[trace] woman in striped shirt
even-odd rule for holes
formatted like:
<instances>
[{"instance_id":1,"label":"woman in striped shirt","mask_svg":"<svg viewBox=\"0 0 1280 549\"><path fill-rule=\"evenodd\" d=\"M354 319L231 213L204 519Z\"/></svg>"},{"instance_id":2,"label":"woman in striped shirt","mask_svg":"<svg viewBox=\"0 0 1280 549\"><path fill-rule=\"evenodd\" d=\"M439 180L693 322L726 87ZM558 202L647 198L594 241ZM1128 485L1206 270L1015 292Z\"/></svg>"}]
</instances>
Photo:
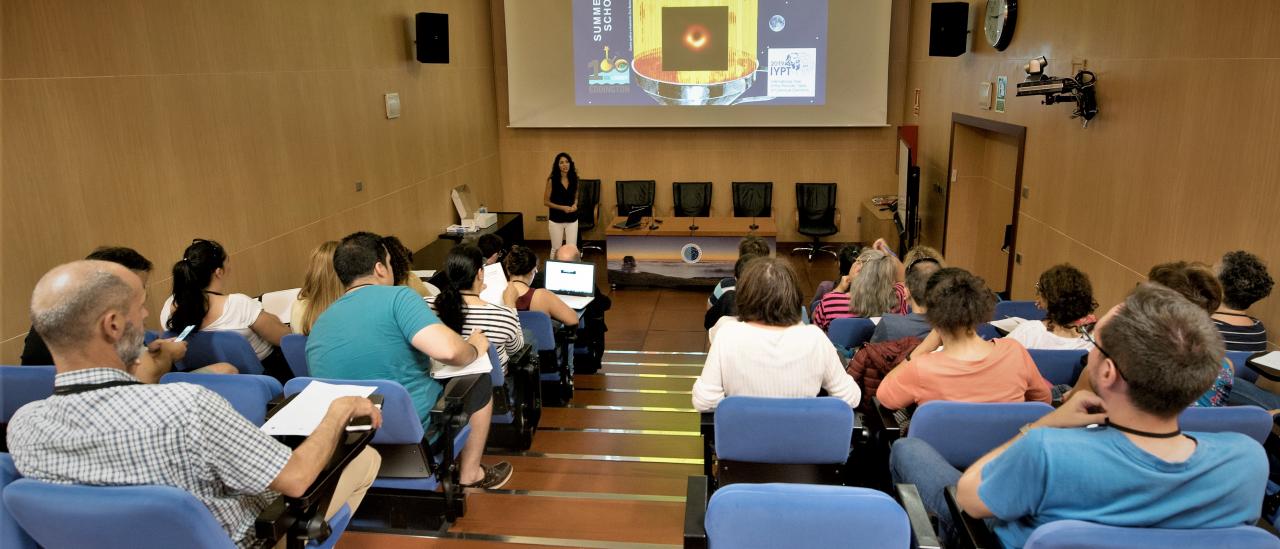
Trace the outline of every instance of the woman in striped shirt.
<instances>
[{"instance_id":1,"label":"woman in striped shirt","mask_svg":"<svg viewBox=\"0 0 1280 549\"><path fill-rule=\"evenodd\" d=\"M1246 312L1253 304L1269 295L1274 285L1265 265L1256 255L1243 251L1233 251L1224 255L1215 270L1224 292L1222 304L1212 315L1212 319L1222 334L1227 351L1265 351L1267 347L1267 332L1263 323Z\"/></svg>"},{"instance_id":2,"label":"woman in striped shirt","mask_svg":"<svg viewBox=\"0 0 1280 549\"><path fill-rule=\"evenodd\" d=\"M907 289L897 278L898 270L896 260L886 253L876 249L869 249L862 252L852 266L849 273L836 288L822 297L813 313L813 323L825 331L833 319L859 317L879 317L887 313L906 314L910 311L907 304Z\"/></svg>"},{"instance_id":3,"label":"woman in striped shirt","mask_svg":"<svg viewBox=\"0 0 1280 549\"><path fill-rule=\"evenodd\" d=\"M506 373L509 357L519 351L524 344L523 334L516 311L511 308L483 301L478 295L486 288L483 279L484 255L478 247L467 244L456 246L447 256L443 270L447 283L440 287L440 295L425 299L446 326L461 334L468 334L478 328L496 348L502 369Z\"/></svg>"}]
</instances>

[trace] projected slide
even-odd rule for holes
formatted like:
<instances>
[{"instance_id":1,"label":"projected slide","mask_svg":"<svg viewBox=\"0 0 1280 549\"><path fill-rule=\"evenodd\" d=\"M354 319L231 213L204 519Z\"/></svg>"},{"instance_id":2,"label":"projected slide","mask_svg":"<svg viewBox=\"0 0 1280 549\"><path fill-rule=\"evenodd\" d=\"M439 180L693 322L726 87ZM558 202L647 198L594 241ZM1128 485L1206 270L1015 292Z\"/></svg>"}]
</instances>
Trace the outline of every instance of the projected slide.
<instances>
[{"instance_id":1,"label":"projected slide","mask_svg":"<svg viewBox=\"0 0 1280 549\"><path fill-rule=\"evenodd\" d=\"M574 88L577 106L824 105L826 84L827 0L572 0Z\"/></svg>"}]
</instances>

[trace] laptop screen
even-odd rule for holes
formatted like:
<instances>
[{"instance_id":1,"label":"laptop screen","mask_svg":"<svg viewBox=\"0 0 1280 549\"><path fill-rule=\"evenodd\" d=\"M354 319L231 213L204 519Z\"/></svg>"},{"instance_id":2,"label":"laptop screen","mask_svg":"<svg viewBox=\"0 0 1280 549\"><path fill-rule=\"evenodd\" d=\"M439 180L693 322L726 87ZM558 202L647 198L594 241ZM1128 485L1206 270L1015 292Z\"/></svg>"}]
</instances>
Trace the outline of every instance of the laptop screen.
<instances>
[{"instance_id":1,"label":"laptop screen","mask_svg":"<svg viewBox=\"0 0 1280 549\"><path fill-rule=\"evenodd\" d=\"M546 288L553 293L561 293L581 295L593 295L594 289L594 273L595 265L591 263L573 262L565 262L549 260L546 262L545 279Z\"/></svg>"}]
</instances>

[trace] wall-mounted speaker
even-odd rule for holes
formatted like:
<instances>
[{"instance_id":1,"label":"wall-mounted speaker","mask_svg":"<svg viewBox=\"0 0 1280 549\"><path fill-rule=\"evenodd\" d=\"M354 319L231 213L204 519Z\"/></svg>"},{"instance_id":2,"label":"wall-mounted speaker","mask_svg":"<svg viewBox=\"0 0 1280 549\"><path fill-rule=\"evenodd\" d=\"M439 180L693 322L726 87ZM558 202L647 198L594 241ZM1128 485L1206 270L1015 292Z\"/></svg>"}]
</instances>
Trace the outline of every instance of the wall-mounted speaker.
<instances>
[{"instance_id":1,"label":"wall-mounted speaker","mask_svg":"<svg viewBox=\"0 0 1280 549\"><path fill-rule=\"evenodd\" d=\"M414 58L421 63L449 63L448 14L420 12L415 14L412 27L413 33L412 37Z\"/></svg>"},{"instance_id":2,"label":"wall-mounted speaker","mask_svg":"<svg viewBox=\"0 0 1280 549\"><path fill-rule=\"evenodd\" d=\"M967 52L969 37L969 2L938 2L930 4L929 56L957 57Z\"/></svg>"}]
</instances>

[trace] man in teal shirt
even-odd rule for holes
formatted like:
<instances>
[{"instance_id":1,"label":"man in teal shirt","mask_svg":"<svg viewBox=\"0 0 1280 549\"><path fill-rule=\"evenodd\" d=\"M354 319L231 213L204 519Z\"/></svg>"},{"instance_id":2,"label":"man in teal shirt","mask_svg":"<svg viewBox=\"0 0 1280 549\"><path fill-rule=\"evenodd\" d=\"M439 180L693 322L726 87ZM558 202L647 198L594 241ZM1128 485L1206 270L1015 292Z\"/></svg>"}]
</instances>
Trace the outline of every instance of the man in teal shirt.
<instances>
[{"instance_id":1,"label":"man in teal shirt","mask_svg":"<svg viewBox=\"0 0 1280 549\"><path fill-rule=\"evenodd\" d=\"M430 410L442 393L442 385L430 376L430 358L455 367L467 365L488 351L489 342L482 332L474 331L466 341L440 321L420 296L408 287L395 286L388 252L374 233L360 232L345 237L333 255L335 270L347 292L322 313L313 326L306 347L308 365L313 376L334 379L382 379L395 381L407 388L424 428L428 426ZM460 481L466 487L499 488L511 477L512 469L507 461L485 467L481 462L492 415L492 392L488 376L483 376L474 393L483 399L469 404L471 434L460 454Z\"/></svg>"}]
</instances>

